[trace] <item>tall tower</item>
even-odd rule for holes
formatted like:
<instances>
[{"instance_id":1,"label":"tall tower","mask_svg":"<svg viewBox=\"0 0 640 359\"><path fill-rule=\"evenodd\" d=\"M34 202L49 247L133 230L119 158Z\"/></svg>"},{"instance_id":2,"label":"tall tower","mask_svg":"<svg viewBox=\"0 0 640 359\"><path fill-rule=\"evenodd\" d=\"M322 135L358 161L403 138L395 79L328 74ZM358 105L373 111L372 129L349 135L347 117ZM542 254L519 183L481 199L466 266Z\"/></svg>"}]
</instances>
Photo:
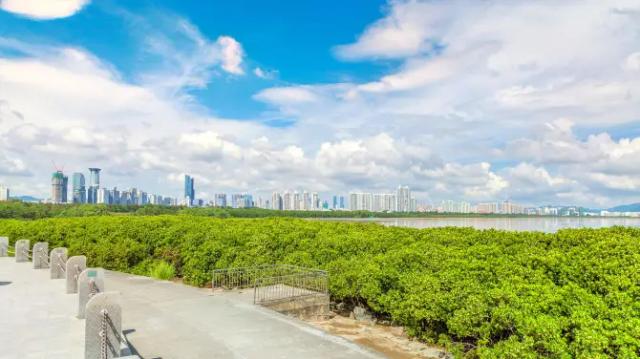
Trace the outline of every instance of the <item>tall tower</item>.
<instances>
[{"instance_id":1,"label":"tall tower","mask_svg":"<svg viewBox=\"0 0 640 359\"><path fill-rule=\"evenodd\" d=\"M52 192L51 196L52 202L58 204L68 202L66 197L67 193L68 177L64 176L62 171L58 170L52 174L51 184L52 186Z\"/></svg>"},{"instance_id":2,"label":"tall tower","mask_svg":"<svg viewBox=\"0 0 640 359\"><path fill-rule=\"evenodd\" d=\"M192 206L194 202L195 197L194 178L189 175L185 174L184 181L184 195L187 206Z\"/></svg>"},{"instance_id":3,"label":"tall tower","mask_svg":"<svg viewBox=\"0 0 640 359\"><path fill-rule=\"evenodd\" d=\"M89 168L90 174L90 178L89 187L87 195L87 203L93 203L93 204L97 203L97 195L98 189L100 185L100 174L101 168Z\"/></svg>"},{"instance_id":4,"label":"tall tower","mask_svg":"<svg viewBox=\"0 0 640 359\"><path fill-rule=\"evenodd\" d=\"M397 195L396 199L397 203L396 207L396 211L401 212L411 212L411 194L410 190L408 186L399 186L397 191Z\"/></svg>"},{"instance_id":5,"label":"tall tower","mask_svg":"<svg viewBox=\"0 0 640 359\"><path fill-rule=\"evenodd\" d=\"M73 183L73 203L86 203L86 195L85 178L82 173L74 173L72 181Z\"/></svg>"}]
</instances>

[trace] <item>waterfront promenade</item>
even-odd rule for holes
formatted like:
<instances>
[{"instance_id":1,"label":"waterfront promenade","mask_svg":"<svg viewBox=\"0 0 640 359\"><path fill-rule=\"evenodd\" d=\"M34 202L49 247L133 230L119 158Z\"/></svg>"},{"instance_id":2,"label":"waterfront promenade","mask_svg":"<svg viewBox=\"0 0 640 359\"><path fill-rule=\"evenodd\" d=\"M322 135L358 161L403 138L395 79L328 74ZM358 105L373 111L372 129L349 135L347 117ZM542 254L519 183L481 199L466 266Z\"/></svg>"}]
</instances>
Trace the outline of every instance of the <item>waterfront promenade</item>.
<instances>
[{"instance_id":1,"label":"waterfront promenade","mask_svg":"<svg viewBox=\"0 0 640 359\"><path fill-rule=\"evenodd\" d=\"M247 295L235 292L215 293L210 290L116 272L106 271L105 290L121 292L122 318L122 329L133 351L143 358L220 358L224 359L239 358L245 359L258 358L339 358L372 359L382 357L345 339L326 333L303 322L252 304ZM18 263L11 257L0 257L0 359L27 358L68 359L84 357L84 321L76 318L78 307L78 294L65 294L65 281L49 279L49 269L32 269L32 262Z\"/></svg>"}]
</instances>

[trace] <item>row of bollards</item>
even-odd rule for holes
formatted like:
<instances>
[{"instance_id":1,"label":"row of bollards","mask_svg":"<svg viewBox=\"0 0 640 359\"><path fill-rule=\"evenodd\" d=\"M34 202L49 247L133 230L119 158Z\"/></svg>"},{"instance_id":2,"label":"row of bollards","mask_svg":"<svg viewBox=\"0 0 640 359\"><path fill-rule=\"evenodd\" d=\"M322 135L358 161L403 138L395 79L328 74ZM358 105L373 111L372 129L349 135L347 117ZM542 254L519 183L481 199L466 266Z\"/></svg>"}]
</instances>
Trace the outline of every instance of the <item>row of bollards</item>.
<instances>
[{"instance_id":1,"label":"row of bollards","mask_svg":"<svg viewBox=\"0 0 640 359\"><path fill-rule=\"evenodd\" d=\"M77 317L85 320L85 359L139 358L132 354L121 329L121 310L119 292L105 292L104 270L100 268L87 268L86 264L87 260L85 256L74 256L67 258L68 254L67 248L61 247L55 248L49 252L47 242L36 242L30 250L30 241L26 239L16 240L14 249L9 248L9 241L7 237L0 237L0 257L5 257L13 254L17 262L33 262L33 269L50 269L50 279L66 279L66 294L78 294L78 310Z\"/></svg>"}]
</instances>

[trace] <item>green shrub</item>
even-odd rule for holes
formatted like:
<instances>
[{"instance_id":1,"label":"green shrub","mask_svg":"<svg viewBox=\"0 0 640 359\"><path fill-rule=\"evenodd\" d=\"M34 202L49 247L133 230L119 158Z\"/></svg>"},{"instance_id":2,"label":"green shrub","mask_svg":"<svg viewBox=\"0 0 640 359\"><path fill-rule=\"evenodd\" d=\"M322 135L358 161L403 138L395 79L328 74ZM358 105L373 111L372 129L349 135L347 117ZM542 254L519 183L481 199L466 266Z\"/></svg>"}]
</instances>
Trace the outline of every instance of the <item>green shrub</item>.
<instances>
[{"instance_id":1,"label":"green shrub","mask_svg":"<svg viewBox=\"0 0 640 359\"><path fill-rule=\"evenodd\" d=\"M158 261L151 265L149 271L149 275L154 278L162 280L169 280L175 278L175 268L170 264L166 262L162 261Z\"/></svg>"},{"instance_id":2,"label":"green shrub","mask_svg":"<svg viewBox=\"0 0 640 359\"><path fill-rule=\"evenodd\" d=\"M10 237L11 243L20 238L49 242L49 247L66 246L70 255L85 254L91 267L101 267L167 279L178 276L188 283L201 286L210 283L213 269L272 263L285 263L325 269L329 272L329 289L333 300L367 306L378 315L404 326L409 334L423 340L447 346L457 358L639 358L640 351L640 229L622 228L563 230L553 234L455 228L414 229L358 223L344 223L283 218L251 219L223 219L182 214L153 216L103 216L30 220L0 220L0 235Z\"/></svg>"}]
</instances>

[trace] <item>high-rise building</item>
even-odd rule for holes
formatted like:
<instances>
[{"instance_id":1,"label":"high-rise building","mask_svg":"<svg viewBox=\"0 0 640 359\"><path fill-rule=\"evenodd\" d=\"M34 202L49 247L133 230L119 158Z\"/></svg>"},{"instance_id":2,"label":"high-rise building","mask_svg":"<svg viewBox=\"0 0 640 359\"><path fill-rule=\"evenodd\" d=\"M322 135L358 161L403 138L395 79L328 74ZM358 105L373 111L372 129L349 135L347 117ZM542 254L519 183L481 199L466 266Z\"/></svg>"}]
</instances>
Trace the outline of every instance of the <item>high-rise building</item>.
<instances>
[{"instance_id":1,"label":"high-rise building","mask_svg":"<svg viewBox=\"0 0 640 359\"><path fill-rule=\"evenodd\" d=\"M396 211L401 212L408 212L412 211L411 194L410 190L408 186L399 186L397 190L397 196L396 198L397 202Z\"/></svg>"},{"instance_id":2,"label":"high-rise building","mask_svg":"<svg viewBox=\"0 0 640 359\"><path fill-rule=\"evenodd\" d=\"M292 210L294 206L293 205L293 199L292 195L289 191L285 191L283 197L283 210Z\"/></svg>"},{"instance_id":3,"label":"high-rise building","mask_svg":"<svg viewBox=\"0 0 640 359\"><path fill-rule=\"evenodd\" d=\"M345 198L344 196L340 196L339 199L339 208L342 209L346 209Z\"/></svg>"},{"instance_id":4,"label":"high-rise building","mask_svg":"<svg viewBox=\"0 0 640 359\"><path fill-rule=\"evenodd\" d=\"M359 193L352 192L350 195L349 209L353 211L373 211L373 195L370 193Z\"/></svg>"},{"instance_id":5,"label":"high-rise building","mask_svg":"<svg viewBox=\"0 0 640 359\"><path fill-rule=\"evenodd\" d=\"M219 194L215 194L215 199L214 204L217 208L218 207L224 208L228 206L227 201L227 194L223 193L217 193Z\"/></svg>"},{"instance_id":6,"label":"high-rise building","mask_svg":"<svg viewBox=\"0 0 640 359\"><path fill-rule=\"evenodd\" d=\"M97 168L89 168L90 174L90 178L89 187L87 193L87 203L97 203L97 193L100 186L100 173L101 169Z\"/></svg>"},{"instance_id":7,"label":"high-rise building","mask_svg":"<svg viewBox=\"0 0 640 359\"><path fill-rule=\"evenodd\" d=\"M272 204L272 209L277 210L283 210L284 208L283 197L277 192L273 192L272 195L271 206Z\"/></svg>"},{"instance_id":8,"label":"high-rise building","mask_svg":"<svg viewBox=\"0 0 640 359\"><path fill-rule=\"evenodd\" d=\"M307 191L303 191L301 208L299 208L306 211L310 210L311 204L311 199L309 194Z\"/></svg>"},{"instance_id":9,"label":"high-rise building","mask_svg":"<svg viewBox=\"0 0 640 359\"><path fill-rule=\"evenodd\" d=\"M72 193L72 203L87 203L87 196L85 184L85 176L81 173L74 173L72 179L73 192Z\"/></svg>"},{"instance_id":10,"label":"high-rise building","mask_svg":"<svg viewBox=\"0 0 640 359\"><path fill-rule=\"evenodd\" d=\"M184 192L185 204L188 206L192 206L195 199L195 197L194 178L189 175L185 174L184 179Z\"/></svg>"},{"instance_id":11,"label":"high-rise building","mask_svg":"<svg viewBox=\"0 0 640 359\"><path fill-rule=\"evenodd\" d=\"M52 192L51 199L53 203L58 203L58 204L67 202L67 195L68 177L64 175L62 171L57 171L52 174L52 178L51 182L52 186Z\"/></svg>"},{"instance_id":12,"label":"high-rise building","mask_svg":"<svg viewBox=\"0 0 640 359\"><path fill-rule=\"evenodd\" d=\"M321 206L318 193L317 192L313 192L311 196L311 210L319 210Z\"/></svg>"},{"instance_id":13,"label":"high-rise building","mask_svg":"<svg viewBox=\"0 0 640 359\"><path fill-rule=\"evenodd\" d=\"M10 192L9 188L4 186L0 185L0 201L8 201L10 198Z\"/></svg>"},{"instance_id":14,"label":"high-rise building","mask_svg":"<svg viewBox=\"0 0 640 359\"><path fill-rule=\"evenodd\" d=\"M338 207L338 199L337 195L334 195L332 199L332 207L333 209L337 209Z\"/></svg>"},{"instance_id":15,"label":"high-rise building","mask_svg":"<svg viewBox=\"0 0 640 359\"><path fill-rule=\"evenodd\" d=\"M97 191L96 199L96 203L99 204L111 204L109 193L109 192L110 191L105 188L99 188Z\"/></svg>"},{"instance_id":16,"label":"high-rise building","mask_svg":"<svg viewBox=\"0 0 640 359\"><path fill-rule=\"evenodd\" d=\"M293 210L300 210L301 208L301 194L296 191L294 191L293 196Z\"/></svg>"},{"instance_id":17,"label":"high-rise building","mask_svg":"<svg viewBox=\"0 0 640 359\"><path fill-rule=\"evenodd\" d=\"M233 194L231 200L232 198L232 207L235 208L250 208L254 207L254 204L252 195L248 194Z\"/></svg>"}]
</instances>

